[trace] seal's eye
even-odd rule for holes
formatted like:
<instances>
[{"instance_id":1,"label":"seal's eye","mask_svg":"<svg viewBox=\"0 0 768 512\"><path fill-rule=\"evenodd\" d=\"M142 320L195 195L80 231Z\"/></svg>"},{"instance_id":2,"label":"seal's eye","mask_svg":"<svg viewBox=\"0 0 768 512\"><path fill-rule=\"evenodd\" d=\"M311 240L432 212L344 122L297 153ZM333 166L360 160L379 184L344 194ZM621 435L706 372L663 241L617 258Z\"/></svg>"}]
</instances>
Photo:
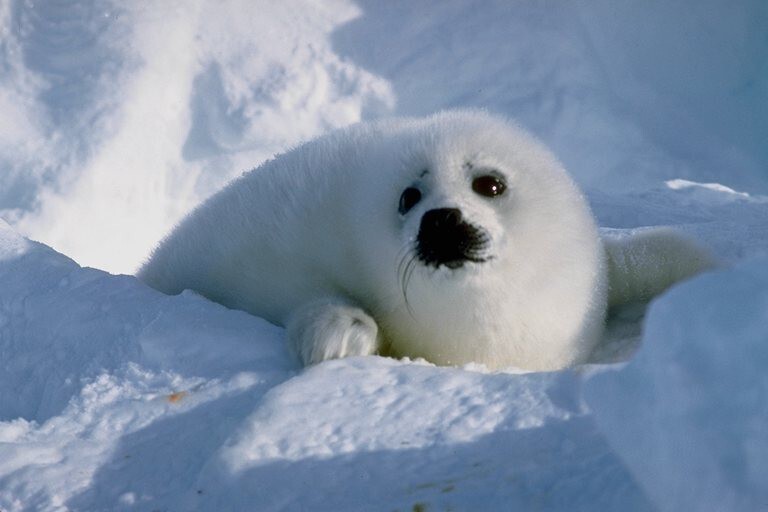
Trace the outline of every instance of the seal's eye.
<instances>
[{"instance_id":1,"label":"seal's eye","mask_svg":"<svg viewBox=\"0 0 768 512\"><path fill-rule=\"evenodd\" d=\"M402 215L406 214L410 210L420 201L422 196L420 190L414 187L407 187L403 192L400 198L398 211Z\"/></svg>"},{"instance_id":2,"label":"seal's eye","mask_svg":"<svg viewBox=\"0 0 768 512\"><path fill-rule=\"evenodd\" d=\"M475 178L472 183L472 188L474 192L486 197L495 197L504 193L507 187L505 182L501 177L494 175L483 175Z\"/></svg>"}]
</instances>

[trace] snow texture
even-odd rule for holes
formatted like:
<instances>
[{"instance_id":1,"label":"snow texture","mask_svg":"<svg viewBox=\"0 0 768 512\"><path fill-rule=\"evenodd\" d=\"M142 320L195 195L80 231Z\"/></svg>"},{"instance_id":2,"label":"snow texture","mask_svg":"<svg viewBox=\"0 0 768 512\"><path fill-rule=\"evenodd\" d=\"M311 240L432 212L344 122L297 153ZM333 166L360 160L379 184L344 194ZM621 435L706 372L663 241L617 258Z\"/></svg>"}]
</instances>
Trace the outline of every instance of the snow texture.
<instances>
[{"instance_id":1,"label":"snow texture","mask_svg":"<svg viewBox=\"0 0 768 512\"><path fill-rule=\"evenodd\" d=\"M0 511L213 510L425 511L436 510L760 510L768 506L768 166L768 6L759 0L620 4L606 0L442 2L184 0L153 3L108 0L0 1L0 217L0 283ZM552 373L487 372L483 367L441 368L422 362L372 357L333 361L302 371L285 346L283 330L255 317L214 304L190 292L167 297L128 277L80 265L130 273L173 222L228 180L279 151L338 126L393 114L426 114L440 108L478 106L516 118L551 147L586 190L600 225L613 230L672 224L701 240L722 262L722 268L675 287L650 305L616 311L605 342L587 367Z\"/></svg>"},{"instance_id":2,"label":"snow texture","mask_svg":"<svg viewBox=\"0 0 768 512\"><path fill-rule=\"evenodd\" d=\"M629 365L619 372L605 371L588 381L585 396L596 422L608 440L653 501L663 510L689 509L703 511L740 510L758 510L768 504L768 399L768 376L764 370L768 360L768 259L763 258L741 265L734 270L711 273L673 291L652 306L646 323L642 346Z\"/></svg>"}]
</instances>

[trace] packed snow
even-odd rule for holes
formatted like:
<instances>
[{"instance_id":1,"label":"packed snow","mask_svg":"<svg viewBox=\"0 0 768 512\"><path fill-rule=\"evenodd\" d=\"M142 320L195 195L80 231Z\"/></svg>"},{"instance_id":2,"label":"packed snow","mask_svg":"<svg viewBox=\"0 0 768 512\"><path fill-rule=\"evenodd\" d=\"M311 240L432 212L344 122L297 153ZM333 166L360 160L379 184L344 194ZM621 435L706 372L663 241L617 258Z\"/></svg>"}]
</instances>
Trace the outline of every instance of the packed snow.
<instances>
[{"instance_id":1,"label":"packed snow","mask_svg":"<svg viewBox=\"0 0 768 512\"><path fill-rule=\"evenodd\" d=\"M768 507L768 172L768 8L763 2L710 0L673 5L660 0L629 7L604 0L560 2L388 2L337 0L326 2L175 1L154 3L97 0L0 2L0 218L0 337L0 511L213 510L423 511L442 510L759 510ZM300 141L362 119L477 105L515 118L549 144L584 188L604 232L671 224L695 237L721 261L721 268L675 287L645 308L639 304L614 312L605 340L589 366L553 373L488 372L478 365L444 369L424 362L370 357L333 361L303 370L284 344L282 329L243 312L229 310L190 292L165 297L129 275L156 242L185 212L241 172Z\"/></svg>"}]
</instances>

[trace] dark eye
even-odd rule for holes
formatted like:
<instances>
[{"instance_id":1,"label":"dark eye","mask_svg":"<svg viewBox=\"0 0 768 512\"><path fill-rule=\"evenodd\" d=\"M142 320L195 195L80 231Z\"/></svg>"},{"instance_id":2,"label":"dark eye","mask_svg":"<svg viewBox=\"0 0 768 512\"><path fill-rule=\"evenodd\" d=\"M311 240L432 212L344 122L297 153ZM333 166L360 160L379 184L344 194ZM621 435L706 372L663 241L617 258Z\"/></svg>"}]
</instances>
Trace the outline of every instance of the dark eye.
<instances>
[{"instance_id":1,"label":"dark eye","mask_svg":"<svg viewBox=\"0 0 768 512\"><path fill-rule=\"evenodd\" d=\"M472 183L472 188L474 192L486 197L495 197L504 193L507 187L503 179L494 175L483 175L475 178Z\"/></svg>"},{"instance_id":2,"label":"dark eye","mask_svg":"<svg viewBox=\"0 0 768 512\"><path fill-rule=\"evenodd\" d=\"M406 213L416 205L420 200L422 196L420 190L414 187L409 187L404 190L400 198L398 211L402 216Z\"/></svg>"}]
</instances>

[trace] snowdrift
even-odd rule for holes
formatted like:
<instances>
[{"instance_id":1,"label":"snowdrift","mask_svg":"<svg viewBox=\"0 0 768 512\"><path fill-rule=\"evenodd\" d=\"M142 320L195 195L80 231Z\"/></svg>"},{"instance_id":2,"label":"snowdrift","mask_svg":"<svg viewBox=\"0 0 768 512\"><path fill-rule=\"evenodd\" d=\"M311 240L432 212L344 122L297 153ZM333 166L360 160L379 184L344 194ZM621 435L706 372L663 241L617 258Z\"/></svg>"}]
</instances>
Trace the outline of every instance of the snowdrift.
<instances>
[{"instance_id":1,"label":"snowdrift","mask_svg":"<svg viewBox=\"0 0 768 512\"><path fill-rule=\"evenodd\" d=\"M440 368L421 361L400 361L375 357L332 361L303 371L285 348L282 330L246 313L228 310L190 292L167 297L130 278L83 267L43 245L25 239L3 224L0 233L0 510L454 510L515 508L553 510L755 510L768 499L768 439L763 428L768 417L768 352L765 327L768 322L768 259L765 255L767 201L718 186L673 181L664 189L641 194L594 198L595 209L602 218L621 217L625 228L640 225L650 216L676 220L715 249L726 267L674 288L651 305L638 351L627 363L595 364L569 371L536 374L490 373L479 367Z\"/></svg>"}]
</instances>

